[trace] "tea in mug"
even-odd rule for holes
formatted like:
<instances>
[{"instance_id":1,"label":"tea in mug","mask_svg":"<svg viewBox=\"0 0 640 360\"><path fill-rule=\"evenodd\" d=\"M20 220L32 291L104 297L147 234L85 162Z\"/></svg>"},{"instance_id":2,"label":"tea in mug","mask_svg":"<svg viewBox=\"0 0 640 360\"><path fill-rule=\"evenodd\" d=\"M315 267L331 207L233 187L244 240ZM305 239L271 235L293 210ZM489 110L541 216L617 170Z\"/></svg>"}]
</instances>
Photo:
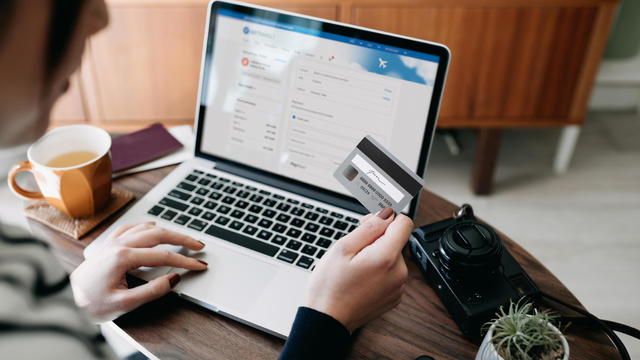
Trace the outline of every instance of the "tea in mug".
<instances>
[{"instance_id":1,"label":"tea in mug","mask_svg":"<svg viewBox=\"0 0 640 360\"><path fill-rule=\"evenodd\" d=\"M62 168L76 166L90 161L94 159L98 156L96 153L89 151L75 151L62 154L57 156L45 164L49 167Z\"/></svg>"}]
</instances>

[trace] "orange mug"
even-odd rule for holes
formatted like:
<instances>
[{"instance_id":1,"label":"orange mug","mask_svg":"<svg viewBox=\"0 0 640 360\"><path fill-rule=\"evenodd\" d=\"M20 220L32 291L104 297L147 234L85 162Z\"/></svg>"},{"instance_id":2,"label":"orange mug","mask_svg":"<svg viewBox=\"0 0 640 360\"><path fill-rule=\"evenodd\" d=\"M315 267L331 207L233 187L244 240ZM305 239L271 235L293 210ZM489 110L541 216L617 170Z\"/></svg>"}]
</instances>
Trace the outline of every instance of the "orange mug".
<instances>
[{"instance_id":1,"label":"orange mug","mask_svg":"<svg viewBox=\"0 0 640 360\"><path fill-rule=\"evenodd\" d=\"M110 198L112 182L111 160L110 156L111 138L107 132L97 127L88 125L71 125L52 130L46 134L29 147L27 154L28 160L17 163L10 169L8 178L9 188L18 196L29 200L45 199L53 206L65 214L73 218L91 216L105 206ZM24 171L32 172L40 191L31 191L21 188L17 183L15 178L17 174Z\"/></svg>"}]
</instances>

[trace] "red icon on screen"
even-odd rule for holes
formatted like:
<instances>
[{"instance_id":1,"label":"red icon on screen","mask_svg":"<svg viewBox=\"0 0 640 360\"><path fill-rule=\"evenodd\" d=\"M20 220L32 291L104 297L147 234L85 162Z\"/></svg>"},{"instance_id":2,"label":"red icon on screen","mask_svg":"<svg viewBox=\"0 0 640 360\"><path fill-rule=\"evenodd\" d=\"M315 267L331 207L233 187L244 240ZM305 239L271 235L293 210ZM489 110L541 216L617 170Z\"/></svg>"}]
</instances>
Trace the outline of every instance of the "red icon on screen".
<instances>
[{"instance_id":1,"label":"red icon on screen","mask_svg":"<svg viewBox=\"0 0 640 360\"><path fill-rule=\"evenodd\" d=\"M243 57L241 61L241 63L243 66L247 66L249 63L249 59L247 57Z\"/></svg>"},{"instance_id":2,"label":"red icon on screen","mask_svg":"<svg viewBox=\"0 0 640 360\"><path fill-rule=\"evenodd\" d=\"M336 58L334 56L330 56L329 59L329 61L332 61Z\"/></svg>"}]
</instances>

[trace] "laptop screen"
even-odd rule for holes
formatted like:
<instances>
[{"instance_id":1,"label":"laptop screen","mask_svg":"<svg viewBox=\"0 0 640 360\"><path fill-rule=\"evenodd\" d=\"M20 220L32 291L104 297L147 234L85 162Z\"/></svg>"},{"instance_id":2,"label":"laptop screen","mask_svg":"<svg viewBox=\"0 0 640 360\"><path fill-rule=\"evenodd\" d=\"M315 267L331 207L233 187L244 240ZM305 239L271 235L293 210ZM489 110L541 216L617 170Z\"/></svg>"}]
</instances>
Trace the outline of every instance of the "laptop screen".
<instances>
[{"instance_id":1,"label":"laptop screen","mask_svg":"<svg viewBox=\"0 0 640 360\"><path fill-rule=\"evenodd\" d=\"M438 68L443 59L438 55L363 38L361 30L354 30L359 36L350 36L343 31L327 31L341 26L308 19L261 10L221 6L211 14L207 51L201 87L200 106L206 110L199 121L199 152L235 162L341 194L349 195L333 176L333 172L365 135L371 135L415 172L425 160L425 136L432 137L427 127L429 111L438 107L431 104Z\"/></svg>"}]
</instances>

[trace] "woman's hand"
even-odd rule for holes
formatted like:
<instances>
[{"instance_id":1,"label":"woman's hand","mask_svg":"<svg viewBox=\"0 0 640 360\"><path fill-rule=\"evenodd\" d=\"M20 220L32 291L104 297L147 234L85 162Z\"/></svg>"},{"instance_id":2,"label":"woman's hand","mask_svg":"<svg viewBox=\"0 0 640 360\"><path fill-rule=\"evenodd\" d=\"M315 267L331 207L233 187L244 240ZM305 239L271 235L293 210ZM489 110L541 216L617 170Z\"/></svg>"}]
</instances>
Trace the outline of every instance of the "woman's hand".
<instances>
[{"instance_id":1,"label":"woman's hand","mask_svg":"<svg viewBox=\"0 0 640 360\"><path fill-rule=\"evenodd\" d=\"M363 218L359 227L335 243L322 259L312 274L305 306L327 314L338 320L351 332L395 307L400 301L407 277L408 271L401 252L413 228L413 222L407 217L401 214L394 218L392 208L385 208L375 215L369 215Z\"/></svg>"},{"instance_id":2,"label":"woman's hand","mask_svg":"<svg viewBox=\"0 0 640 360\"><path fill-rule=\"evenodd\" d=\"M142 266L167 266L183 268L191 270L206 270L207 263L169 251L152 248L160 244L180 245L192 250L202 250L204 244L187 236L160 228L153 223L146 223L120 227L110 234L98 255L85 260L71 275L70 279L76 304L87 311L96 321L108 321L132 310L145 303L161 297L170 291L180 279L180 275L174 273L161 276L143 285L129 289L125 277L127 272Z\"/></svg>"}]
</instances>

